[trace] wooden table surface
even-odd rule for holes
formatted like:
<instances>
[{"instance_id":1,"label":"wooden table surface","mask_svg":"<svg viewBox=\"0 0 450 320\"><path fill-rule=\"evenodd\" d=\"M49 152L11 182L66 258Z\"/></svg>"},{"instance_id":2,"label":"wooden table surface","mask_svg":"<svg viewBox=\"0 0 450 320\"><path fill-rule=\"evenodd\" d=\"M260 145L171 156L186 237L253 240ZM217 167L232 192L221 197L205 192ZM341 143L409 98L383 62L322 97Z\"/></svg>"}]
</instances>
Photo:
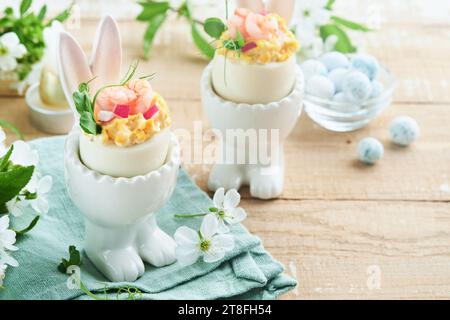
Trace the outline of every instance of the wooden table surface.
<instances>
[{"instance_id":1,"label":"wooden table surface","mask_svg":"<svg viewBox=\"0 0 450 320\"><path fill-rule=\"evenodd\" d=\"M382 18L381 31L365 35L369 50L391 69L398 79L395 101L380 117L363 129L356 132L340 134L329 132L314 124L306 114L302 115L286 145L287 161L285 191L280 199L271 201L253 200L248 195L248 190L243 190L242 205L250 215L244 224L251 232L261 237L267 250L285 265L287 273L295 275L300 285L282 299L332 299L365 298L383 299L450 298L450 142L450 40L450 25L448 5L441 9L436 8L429 17L423 9L428 5L442 5L441 1L378 1L374 8L363 8L354 1L348 3L354 10L340 10L357 19L362 10L379 10ZM173 114L175 128L183 128L193 132L194 121L203 121L204 130L209 125L202 111L199 86L200 75L207 62L200 56L189 40L184 24L174 24L160 34L150 60L141 64L142 73L157 72L153 85L167 99ZM388 127L391 120L397 115L410 115L418 121L422 131L420 139L409 148L398 148L389 143ZM0 117L16 124L28 139L47 135L31 126L24 100L19 98L0 98ZM378 137L385 145L385 156L377 165L369 167L360 164L356 159L356 145L359 140L368 136ZM144 26L132 21L120 21L127 63L139 57ZM96 21L83 20L80 30L71 31L89 52ZM185 158L187 169L204 190L210 166L192 164ZM182 141L185 148L193 141Z\"/></svg>"}]
</instances>

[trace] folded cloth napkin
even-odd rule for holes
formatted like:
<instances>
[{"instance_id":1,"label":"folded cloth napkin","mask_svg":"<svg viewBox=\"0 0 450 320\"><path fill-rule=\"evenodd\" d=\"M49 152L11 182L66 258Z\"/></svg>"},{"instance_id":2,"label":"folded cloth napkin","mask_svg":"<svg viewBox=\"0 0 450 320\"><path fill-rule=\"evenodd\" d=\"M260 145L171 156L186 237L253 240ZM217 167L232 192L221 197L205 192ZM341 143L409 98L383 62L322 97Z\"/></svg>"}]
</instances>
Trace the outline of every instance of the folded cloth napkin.
<instances>
[{"instance_id":1,"label":"folded cloth napkin","mask_svg":"<svg viewBox=\"0 0 450 320\"><path fill-rule=\"evenodd\" d=\"M213 264L205 263L201 260L189 267L183 267L176 263L159 269L146 264L145 274L134 283L110 283L92 264L86 256L82 254L81 280L87 289L102 297L116 298L118 293L111 293L121 286L131 286L139 289L143 293L138 297L147 299L273 299L293 288L297 284L294 280L282 274L283 266L272 258L263 248L259 239L251 234L240 224L231 228L236 240L235 249L226 256L224 260ZM0 292L0 299L86 299L91 298L79 289L69 289L67 285L68 276L59 272L57 266L63 257L67 258L69 245L75 245L81 250L84 231L84 223L82 214L74 205L67 194L64 178L64 166L63 162L65 137L54 137L35 140L30 142L31 146L39 152L40 158L39 171L45 175L52 175L54 184L49 196L50 212L41 218L35 229L18 240L16 244L19 250L13 253L21 266L14 268L8 268L3 288ZM173 196L157 214L157 218L160 228L172 235L182 223L198 230L202 218L177 219L173 217L175 213L203 212L213 205L211 199L193 183L185 171L181 169ZM28 215L14 220L16 225L25 225L32 217ZM106 295L105 287L111 289Z\"/></svg>"}]
</instances>

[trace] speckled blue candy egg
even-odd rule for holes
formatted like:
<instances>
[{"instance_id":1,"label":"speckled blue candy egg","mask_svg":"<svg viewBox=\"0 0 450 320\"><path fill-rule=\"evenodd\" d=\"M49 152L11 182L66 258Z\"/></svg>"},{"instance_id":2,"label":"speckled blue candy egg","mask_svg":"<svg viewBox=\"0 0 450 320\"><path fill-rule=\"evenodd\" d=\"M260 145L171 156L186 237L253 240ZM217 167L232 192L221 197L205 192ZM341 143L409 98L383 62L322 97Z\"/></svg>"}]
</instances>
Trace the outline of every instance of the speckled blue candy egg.
<instances>
[{"instance_id":1,"label":"speckled blue candy egg","mask_svg":"<svg viewBox=\"0 0 450 320\"><path fill-rule=\"evenodd\" d=\"M329 72L330 72L335 69L340 68L348 68L350 64L350 63L347 57L343 54L339 52L328 52L321 56L319 60L324 64Z\"/></svg>"},{"instance_id":2,"label":"speckled blue candy egg","mask_svg":"<svg viewBox=\"0 0 450 320\"><path fill-rule=\"evenodd\" d=\"M383 146L380 141L374 138L368 137L370 138L365 138L358 143L358 153L360 161L367 164L373 164L382 158L384 151Z\"/></svg>"},{"instance_id":3,"label":"speckled blue candy egg","mask_svg":"<svg viewBox=\"0 0 450 320\"><path fill-rule=\"evenodd\" d=\"M305 80L309 80L312 77L316 75L326 75L327 73L327 69L324 64L317 60L310 59L303 62L300 66L305 78Z\"/></svg>"},{"instance_id":4,"label":"speckled blue candy egg","mask_svg":"<svg viewBox=\"0 0 450 320\"><path fill-rule=\"evenodd\" d=\"M403 146L407 146L411 144L418 136L420 132L420 129L417 123L413 118L406 116L401 116L396 118L391 122L390 129L390 136L392 141L396 144Z\"/></svg>"},{"instance_id":5,"label":"speckled blue candy egg","mask_svg":"<svg viewBox=\"0 0 450 320\"><path fill-rule=\"evenodd\" d=\"M358 71L352 71L345 76L342 82L342 92L347 96L348 100L357 103L361 103L365 101L370 97L372 89L372 84L366 75Z\"/></svg>"},{"instance_id":6,"label":"speckled blue candy egg","mask_svg":"<svg viewBox=\"0 0 450 320\"><path fill-rule=\"evenodd\" d=\"M335 86L336 92L341 92L342 90L342 84L343 80L349 71L348 69L341 68L337 68L328 74L328 78L333 82Z\"/></svg>"},{"instance_id":7,"label":"speckled blue candy egg","mask_svg":"<svg viewBox=\"0 0 450 320\"><path fill-rule=\"evenodd\" d=\"M326 77L324 76L319 75L315 75L309 79L306 85L306 93L310 95L324 99L331 99L333 96L335 92L335 88L333 82Z\"/></svg>"},{"instance_id":8,"label":"speckled blue candy egg","mask_svg":"<svg viewBox=\"0 0 450 320\"><path fill-rule=\"evenodd\" d=\"M384 90L384 87L382 83L376 80L372 82L372 88L370 98L376 98L380 96Z\"/></svg>"},{"instance_id":9,"label":"speckled blue candy egg","mask_svg":"<svg viewBox=\"0 0 450 320\"><path fill-rule=\"evenodd\" d=\"M353 57L352 56L351 64L352 68L353 68L363 73L372 81L376 78L380 67L378 61L372 56L365 54L358 54Z\"/></svg>"},{"instance_id":10,"label":"speckled blue candy egg","mask_svg":"<svg viewBox=\"0 0 450 320\"><path fill-rule=\"evenodd\" d=\"M330 105L330 109L340 112L346 113L355 112L359 110L360 110L360 105L350 102L348 100L345 94L341 92L336 94L335 94L333 98L333 102L339 103L335 105L331 104Z\"/></svg>"}]
</instances>

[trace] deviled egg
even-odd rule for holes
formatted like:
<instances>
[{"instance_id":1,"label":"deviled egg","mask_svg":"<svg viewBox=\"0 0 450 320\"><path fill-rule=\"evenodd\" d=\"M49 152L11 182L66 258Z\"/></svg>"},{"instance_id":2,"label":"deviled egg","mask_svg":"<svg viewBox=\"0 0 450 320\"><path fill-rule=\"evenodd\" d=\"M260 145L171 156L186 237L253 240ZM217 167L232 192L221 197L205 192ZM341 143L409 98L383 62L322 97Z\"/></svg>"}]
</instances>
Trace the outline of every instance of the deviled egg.
<instances>
[{"instance_id":1,"label":"deviled egg","mask_svg":"<svg viewBox=\"0 0 450 320\"><path fill-rule=\"evenodd\" d=\"M128 178L146 174L161 167L166 159L170 138L170 128L171 120L166 102L158 93L153 91L149 82L145 79L130 80L122 85L111 86L100 90L90 105L94 107L91 114L81 114L80 124L83 131L80 138L80 156L83 163L89 168L103 174L115 177L124 177ZM77 104L77 96L75 100Z\"/></svg>"},{"instance_id":2,"label":"deviled egg","mask_svg":"<svg viewBox=\"0 0 450 320\"><path fill-rule=\"evenodd\" d=\"M216 50L213 62L212 81L215 92L224 99L238 103L256 104L261 103L268 103L280 100L290 94L294 86L296 77L296 62L295 53L299 48L299 44L292 32L288 28L286 23L278 14L259 14L243 8L238 8L227 22L227 27L216 43Z\"/></svg>"}]
</instances>

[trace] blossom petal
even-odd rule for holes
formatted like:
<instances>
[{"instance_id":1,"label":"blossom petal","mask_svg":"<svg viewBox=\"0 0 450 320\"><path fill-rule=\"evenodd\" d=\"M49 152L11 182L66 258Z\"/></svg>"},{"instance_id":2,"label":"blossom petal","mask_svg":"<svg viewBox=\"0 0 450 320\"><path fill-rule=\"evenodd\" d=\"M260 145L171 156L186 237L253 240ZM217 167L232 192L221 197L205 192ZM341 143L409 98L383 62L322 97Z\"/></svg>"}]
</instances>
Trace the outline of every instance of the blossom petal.
<instances>
[{"instance_id":1,"label":"blossom petal","mask_svg":"<svg viewBox=\"0 0 450 320\"><path fill-rule=\"evenodd\" d=\"M174 235L174 238L175 242L179 245L183 245L185 246L189 244L190 245L196 246L199 242L199 237L197 232L190 228L185 226L182 226L177 229Z\"/></svg>"},{"instance_id":2,"label":"blossom petal","mask_svg":"<svg viewBox=\"0 0 450 320\"><path fill-rule=\"evenodd\" d=\"M16 234L14 231L10 230L5 230L0 233L0 245L9 250L16 250L16 247L12 245L16 242Z\"/></svg>"},{"instance_id":3,"label":"blossom petal","mask_svg":"<svg viewBox=\"0 0 450 320\"><path fill-rule=\"evenodd\" d=\"M17 68L17 63L16 59L10 56L0 56L0 70L5 71L11 71Z\"/></svg>"},{"instance_id":4,"label":"blossom petal","mask_svg":"<svg viewBox=\"0 0 450 320\"><path fill-rule=\"evenodd\" d=\"M7 211L16 217L22 216L24 212L23 210L26 206L26 202L23 200L18 201L17 199L13 199L6 203Z\"/></svg>"},{"instance_id":5,"label":"blossom petal","mask_svg":"<svg viewBox=\"0 0 450 320\"><path fill-rule=\"evenodd\" d=\"M213 202L215 207L221 209L219 208L223 208L223 207L225 192L224 188L220 187L222 188L217 189L213 197Z\"/></svg>"},{"instance_id":6,"label":"blossom petal","mask_svg":"<svg viewBox=\"0 0 450 320\"><path fill-rule=\"evenodd\" d=\"M219 248L215 249L216 250L211 249L204 253L204 257L203 258L205 263L212 263L222 260L225 255L225 250Z\"/></svg>"},{"instance_id":7,"label":"blossom petal","mask_svg":"<svg viewBox=\"0 0 450 320\"><path fill-rule=\"evenodd\" d=\"M8 32L8 33L3 34L0 39L0 42L1 44L9 49L20 44L20 41L16 33L12 32Z\"/></svg>"},{"instance_id":8,"label":"blossom petal","mask_svg":"<svg viewBox=\"0 0 450 320\"><path fill-rule=\"evenodd\" d=\"M3 143L6 139L6 135L4 131L0 128L0 143Z\"/></svg>"},{"instance_id":9,"label":"blossom petal","mask_svg":"<svg viewBox=\"0 0 450 320\"><path fill-rule=\"evenodd\" d=\"M4 215L4 216L0 218L0 232L8 229L9 225L9 217L6 215Z\"/></svg>"},{"instance_id":10,"label":"blossom petal","mask_svg":"<svg viewBox=\"0 0 450 320\"><path fill-rule=\"evenodd\" d=\"M219 224L217 218L215 214L212 213L205 216L202 222L200 230L202 237L209 240L217 233Z\"/></svg>"},{"instance_id":11,"label":"blossom petal","mask_svg":"<svg viewBox=\"0 0 450 320\"><path fill-rule=\"evenodd\" d=\"M241 197L237 190L235 189L230 189L226 194L224 200L223 206L225 210L237 207L240 201Z\"/></svg>"},{"instance_id":12,"label":"blossom petal","mask_svg":"<svg viewBox=\"0 0 450 320\"><path fill-rule=\"evenodd\" d=\"M211 242L211 250L215 250L220 249L226 251L230 251L234 249L235 244L235 240L233 235L231 234L220 234L213 237L213 238Z\"/></svg>"},{"instance_id":13,"label":"blossom petal","mask_svg":"<svg viewBox=\"0 0 450 320\"><path fill-rule=\"evenodd\" d=\"M184 266L188 266L193 264L197 261L201 254L201 252L199 248L189 248L182 246L177 246L175 250L175 254L178 262L182 265Z\"/></svg>"},{"instance_id":14,"label":"blossom petal","mask_svg":"<svg viewBox=\"0 0 450 320\"><path fill-rule=\"evenodd\" d=\"M36 202L37 202L37 209L36 211L41 214L45 214L48 213L49 209L49 205L48 201L45 197L41 196L39 196Z\"/></svg>"},{"instance_id":15,"label":"blossom petal","mask_svg":"<svg viewBox=\"0 0 450 320\"><path fill-rule=\"evenodd\" d=\"M25 46L21 44L9 49L9 53L11 56L17 59L19 59L23 57L26 53L27 51Z\"/></svg>"},{"instance_id":16,"label":"blossom petal","mask_svg":"<svg viewBox=\"0 0 450 320\"><path fill-rule=\"evenodd\" d=\"M19 264L16 259L8 255L4 255L0 260L0 264L3 264L8 265L12 267L18 267L19 265Z\"/></svg>"},{"instance_id":17,"label":"blossom petal","mask_svg":"<svg viewBox=\"0 0 450 320\"><path fill-rule=\"evenodd\" d=\"M227 227L224 220L219 218L218 221L219 222L218 233L228 233L230 231L228 227L228 225Z\"/></svg>"},{"instance_id":18,"label":"blossom petal","mask_svg":"<svg viewBox=\"0 0 450 320\"><path fill-rule=\"evenodd\" d=\"M48 175L39 180L38 185L38 193L40 194L44 194L48 193L51 189L53 182L52 177Z\"/></svg>"},{"instance_id":19,"label":"blossom petal","mask_svg":"<svg viewBox=\"0 0 450 320\"><path fill-rule=\"evenodd\" d=\"M247 215L245 210L243 208L239 207L238 208L230 209L232 210L226 212L224 219L228 224L236 224L241 222L246 219Z\"/></svg>"},{"instance_id":20,"label":"blossom petal","mask_svg":"<svg viewBox=\"0 0 450 320\"><path fill-rule=\"evenodd\" d=\"M23 141L17 141L12 145L14 145L14 149L10 159L13 163L17 165L28 166L37 165L39 158L38 154L36 150L32 150L28 144Z\"/></svg>"}]
</instances>

